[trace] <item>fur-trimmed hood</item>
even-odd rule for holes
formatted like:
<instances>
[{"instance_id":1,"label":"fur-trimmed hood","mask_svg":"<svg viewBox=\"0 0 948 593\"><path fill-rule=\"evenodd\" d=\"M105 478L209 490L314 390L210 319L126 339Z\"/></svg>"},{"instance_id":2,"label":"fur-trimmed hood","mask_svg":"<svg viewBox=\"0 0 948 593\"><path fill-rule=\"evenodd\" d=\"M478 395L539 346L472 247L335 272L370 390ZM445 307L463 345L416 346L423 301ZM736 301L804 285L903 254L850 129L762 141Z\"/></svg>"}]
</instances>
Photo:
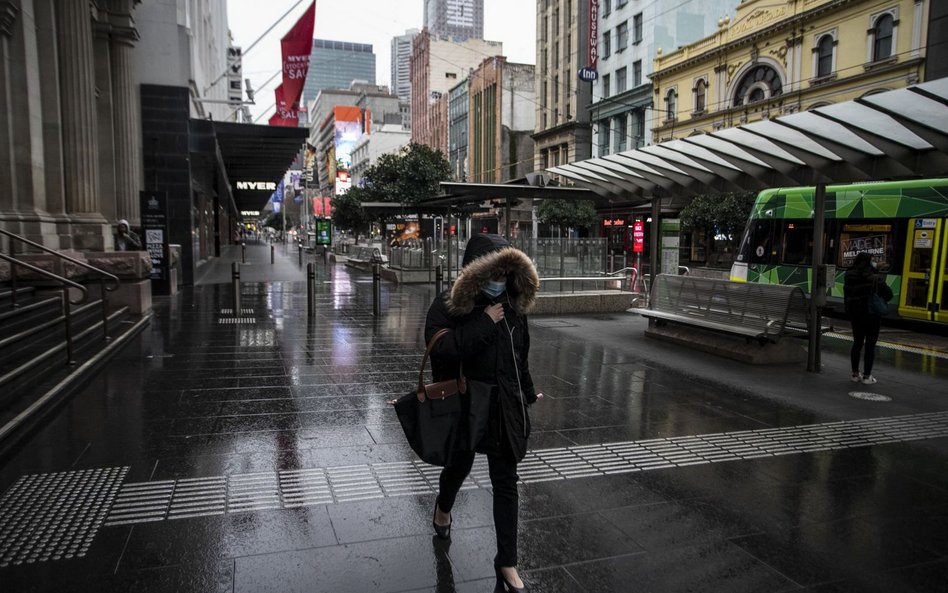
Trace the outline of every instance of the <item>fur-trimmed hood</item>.
<instances>
[{"instance_id":1,"label":"fur-trimmed hood","mask_svg":"<svg viewBox=\"0 0 948 593\"><path fill-rule=\"evenodd\" d=\"M480 256L463 267L446 301L448 312L453 315L466 315L472 311L483 286L493 277L506 276L509 302L518 313L526 314L533 308L540 285L539 278L533 262L520 250L507 246Z\"/></svg>"}]
</instances>

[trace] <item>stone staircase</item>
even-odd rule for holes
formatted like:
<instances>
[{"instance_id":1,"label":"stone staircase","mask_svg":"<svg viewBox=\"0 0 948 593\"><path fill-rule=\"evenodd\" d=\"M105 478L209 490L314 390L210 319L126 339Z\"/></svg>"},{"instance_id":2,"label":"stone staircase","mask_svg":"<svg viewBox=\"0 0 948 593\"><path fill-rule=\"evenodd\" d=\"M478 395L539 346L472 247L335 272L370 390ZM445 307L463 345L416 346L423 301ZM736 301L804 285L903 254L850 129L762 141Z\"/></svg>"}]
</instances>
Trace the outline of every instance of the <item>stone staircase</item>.
<instances>
[{"instance_id":1,"label":"stone staircase","mask_svg":"<svg viewBox=\"0 0 948 593\"><path fill-rule=\"evenodd\" d=\"M0 455L7 451L13 443L35 426L53 409L93 377L101 365L150 321L150 311L136 311L111 296L123 289L108 293L107 306L103 307L100 284L90 283L86 297L73 288L68 292L44 282L35 282L26 287L21 280L15 293L9 282L0 282ZM70 298L68 324L64 298Z\"/></svg>"}]
</instances>

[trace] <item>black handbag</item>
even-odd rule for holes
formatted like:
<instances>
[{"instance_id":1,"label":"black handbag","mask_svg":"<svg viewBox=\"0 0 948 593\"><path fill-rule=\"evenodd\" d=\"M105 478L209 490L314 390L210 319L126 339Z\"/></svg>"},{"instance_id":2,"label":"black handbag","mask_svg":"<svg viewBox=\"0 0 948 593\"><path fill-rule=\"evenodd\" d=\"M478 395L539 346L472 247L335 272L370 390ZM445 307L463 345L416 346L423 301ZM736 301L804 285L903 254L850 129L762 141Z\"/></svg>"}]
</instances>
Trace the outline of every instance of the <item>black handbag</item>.
<instances>
[{"instance_id":1,"label":"black handbag","mask_svg":"<svg viewBox=\"0 0 948 593\"><path fill-rule=\"evenodd\" d=\"M468 402L461 400L466 391L466 381L461 373L458 378L428 384L424 384L424 373L428 358L437 341L451 330L441 329L433 335L427 346L420 366L417 389L395 400L394 407L401 425L412 450L424 461L433 465L444 466L450 463L455 452L459 450L469 450L465 417Z\"/></svg>"}]
</instances>

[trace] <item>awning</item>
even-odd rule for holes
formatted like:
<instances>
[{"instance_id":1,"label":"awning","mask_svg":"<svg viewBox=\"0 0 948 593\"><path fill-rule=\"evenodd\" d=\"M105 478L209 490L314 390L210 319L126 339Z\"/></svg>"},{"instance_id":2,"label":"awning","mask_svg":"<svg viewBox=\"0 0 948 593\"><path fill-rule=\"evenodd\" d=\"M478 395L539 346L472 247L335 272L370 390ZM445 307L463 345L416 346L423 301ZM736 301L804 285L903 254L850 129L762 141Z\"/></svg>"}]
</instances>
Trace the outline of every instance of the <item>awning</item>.
<instances>
[{"instance_id":1,"label":"awning","mask_svg":"<svg viewBox=\"0 0 948 593\"><path fill-rule=\"evenodd\" d=\"M263 211L272 191L265 183L278 183L300 151L308 136L308 128L258 125L214 121L214 130L238 210Z\"/></svg>"},{"instance_id":2,"label":"awning","mask_svg":"<svg viewBox=\"0 0 948 593\"><path fill-rule=\"evenodd\" d=\"M662 143L546 169L598 195L602 199L631 206L647 203L654 197L662 198L663 205L686 204L694 195L721 192L759 191L766 188L913 177L937 177L948 173L948 77L909 87L871 95L860 99Z\"/></svg>"}]
</instances>

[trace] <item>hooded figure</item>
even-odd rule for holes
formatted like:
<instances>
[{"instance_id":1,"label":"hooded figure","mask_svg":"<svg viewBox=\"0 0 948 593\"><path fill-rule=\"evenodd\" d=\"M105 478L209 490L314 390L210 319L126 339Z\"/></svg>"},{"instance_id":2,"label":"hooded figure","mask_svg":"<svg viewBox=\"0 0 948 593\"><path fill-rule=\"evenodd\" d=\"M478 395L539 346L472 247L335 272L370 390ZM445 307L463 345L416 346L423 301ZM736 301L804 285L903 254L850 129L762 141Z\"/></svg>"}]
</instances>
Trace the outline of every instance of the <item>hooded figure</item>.
<instances>
[{"instance_id":1,"label":"hooded figure","mask_svg":"<svg viewBox=\"0 0 948 593\"><path fill-rule=\"evenodd\" d=\"M880 332L881 322L881 315L873 311L869 304L873 295L877 295L886 303L893 297L893 293L886 283L883 276L877 274L870 254L866 252L859 252L854 259L852 266L844 275L844 302L845 310L850 319L853 335L853 344L851 348L851 381L872 384L878 382L872 373L876 343ZM862 375L859 369L860 355L865 346Z\"/></svg>"},{"instance_id":2,"label":"hooded figure","mask_svg":"<svg viewBox=\"0 0 948 593\"><path fill-rule=\"evenodd\" d=\"M428 311L425 332L426 343L441 328L452 330L438 341L431 354L432 372L436 382L457 377L461 368L467 380L468 393L465 411L469 426L460 429L470 431L475 450L457 453L441 473L433 523L438 537L450 538L451 512L457 493L472 467L475 451L487 455L492 486L497 552L494 561L499 591L523 591L517 571L517 525L518 521L517 464L525 456L530 428L528 407L538 399L528 366L530 339L525 315L533 306L539 286L539 278L531 260L497 234L474 235L468 242L460 274L450 291L437 296Z\"/></svg>"},{"instance_id":3,"label":"hooded figure","mask_svg":"<svg viewBox=\"0 0 948 593\"><path fill-rule=\"evenodd\" d=\"M487 437L476 446L475 451L491 455L510 450L518 462L525 456L529 427L528 406L537 400L528 364L529 333L525 314L533 307L539 287L539 279L533 263L523 252L511 246L503 237L493 234L478 234L471 237L466 249L460 274L449 293L442 294L432 303L427 316L425 334L426 342L440 329L447 328L454 330L437 343L431 355L433 377L437 382L457 377L459 363L463 361L463 374L467 379L497 386L499 408L492 410ZM504 314L500 321L494 322L485 312L486 308L497 303L502 303ZM504 278L504 290L495 297L485 292L492 280Z\"/></svg>"},{"instance_id":4,"label":"hooded figure","mask_svg":"<svg viewBox=\"0 0 948 593\"><path fill-rule=\"evenodd\" d=\"M114 249L117 251L126 251L141 250L142 246L140 239L137 234L131 231L127 220L122 219L118 221L114 238Z\"/></svg>"}]
</instances>

